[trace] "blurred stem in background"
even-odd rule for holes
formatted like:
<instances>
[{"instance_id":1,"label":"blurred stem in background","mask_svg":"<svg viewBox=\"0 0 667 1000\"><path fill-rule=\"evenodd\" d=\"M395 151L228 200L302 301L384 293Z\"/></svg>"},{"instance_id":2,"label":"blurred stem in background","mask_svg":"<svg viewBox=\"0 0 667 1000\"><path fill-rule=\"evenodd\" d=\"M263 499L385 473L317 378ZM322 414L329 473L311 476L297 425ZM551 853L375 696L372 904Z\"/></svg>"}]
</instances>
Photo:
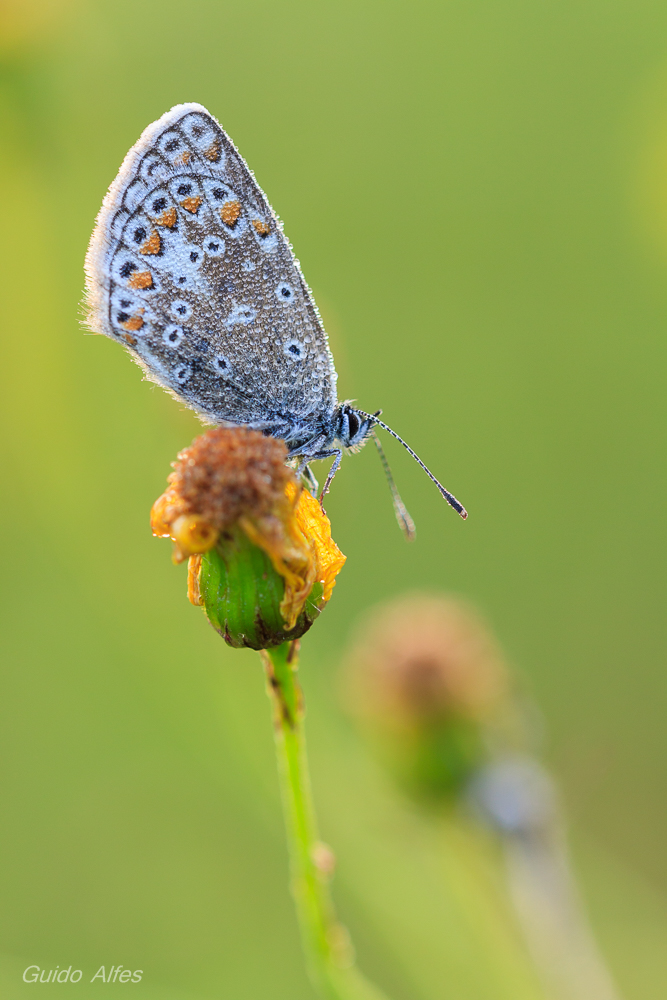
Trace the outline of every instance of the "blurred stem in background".
<instances>
[{"instance_id":1,"label":"blurred stem in background","mask_svg":"<svg viewBox=\"0 0 667 1000\"><path fill-rule=\"evenodd\" d=\"M538 762L526 752L526 713L511 685L509 675L495 642L474 612L462 602L443 597L419 595L399 599L376 609L362 627L348 657L347 686L349 705L376 751L409 796L418 803L427 819L438 826L445 848L444 868L448 887L455 894L487 951L495 956L500 972L511 948L511 923L517 922L549 1000L619 1000L619 996L597 948L580 903L565 844L563 823L552 781ZM498 894L495 876L499 865L505 871L506 891ZM489 851L489 834L501 852L501 858Z\"/></svg>"},{"instance_id":2,"label":"blurred stem in background","mask_svg":"<svg viewBox=\"0 0 667 1000\"><path fill-rule=\"evenodd\" d=\"M618 1000L619 996L595 943L583 910L567 853L562 821L553 784L546 772L533 758L516 756L490 764L473 777L470 791L472 803L479 809L480 816L501 837L509 890L530 951L543 976L550 994L563 1000Z\"/></svg>"},{"instance_id":3,"label":"blurred stem in background","mask_svg":"<svg viewBox=\"0 0 667 1000\"><path fill-rule=\"evenodd\" d=\"M155 535L172 538L176 563L189 559L188 594L193 604L202 606L209 621L231 647L259 650L266 670L268 691L274 710L275 740L290 854L293 891L308 969L313 983L325 1000L383 1000L383 995L357 972L348 934L336 918L328 883L334 864L333 852L318 840L306 753L303 697L296 675L300 637L312 626L327 603L345 559L331 537L330 524L318 501L298 485L291 469L286 466L287 449L283 442L243 428L216 428L201 435L179 455L165 493L154 503L150 519Z\"/></svg>"}]
</instances>

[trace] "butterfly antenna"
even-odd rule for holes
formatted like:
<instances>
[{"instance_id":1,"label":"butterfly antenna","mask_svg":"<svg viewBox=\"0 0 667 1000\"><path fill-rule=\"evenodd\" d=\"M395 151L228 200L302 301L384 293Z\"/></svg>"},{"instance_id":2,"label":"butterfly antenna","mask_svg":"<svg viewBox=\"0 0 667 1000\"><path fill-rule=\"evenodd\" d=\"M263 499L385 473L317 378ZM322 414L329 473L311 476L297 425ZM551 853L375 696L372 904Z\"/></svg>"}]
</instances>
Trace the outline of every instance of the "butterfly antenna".
<instances>
[{"instance_id":1,"label":"butterfly antenna","mask_svg":"<svg viewBox=\"0 0 667 1000\"><path fill-rule=\"evenodd\" d=\"M384 451L377 435L373 429L371 435L378 450L385 474L392 496L395 515L407 541L413 541L416 536L416 531L414 522L409 513L398 491Z\"/></svg>"},{"instance_id":2,"label":"butterfly antenna","mask_svg":"<svg viewBox=\"0 0 667 1000\"><path fill-rule=\"evenodd\" d=\"M360 410L356 410L360 415L372 421L386 431L400 443L401 443L408 452L415 460L439 490L441 494L451 507L464 519L468 518L468 513L461 503L448 491L443 486L431 472L425 464L403 439L387 425L383 421L379 420L377 414L370 414Z\"/></svg>"}]
</instances>

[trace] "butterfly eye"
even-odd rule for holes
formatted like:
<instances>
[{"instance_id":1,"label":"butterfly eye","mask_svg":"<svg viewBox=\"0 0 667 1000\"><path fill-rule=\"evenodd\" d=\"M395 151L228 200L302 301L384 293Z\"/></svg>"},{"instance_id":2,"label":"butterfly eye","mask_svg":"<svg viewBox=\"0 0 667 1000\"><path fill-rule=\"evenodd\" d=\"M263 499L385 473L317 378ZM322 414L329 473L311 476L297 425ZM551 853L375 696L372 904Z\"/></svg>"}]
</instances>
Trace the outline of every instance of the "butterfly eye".
<instances>
[{"instance_id":1,"label":"butterfly eye","mask_svg":"<svg viewBox=\"0 0 667 1000\"><path fill-rule=\"evenodd\" d=\"M133 272L137 270L137 265L131 261L127 261L121 266L120 271L120 276L124 278L128 278Z\"/></svg>"},{"instance_id":2,"label":"butterfly eye","mask_svg":"<svg viewBox=\"0 0 667 1000\"><path fill-rule=\"evenodd\" d=\"M212 190L213 197L217 200L223 200L226 196L226 192L223 188L217 187Z\"/></svg>"},{"instance_id":3,"label":"butterfly eye","mask_svg":"<svg viewBox=\"0 0 667 1000\"><path fill-rule=\"evenodd\" d=\"M143 243L146 239L147 234L146 229L142 227L138 227L134 232L133 237L135 243L139 244Z\"/></svg>"},{"instance_id":4,"label":"butterfly eye","mask_svg":"<svg viewBox=\"0 0 667 1000\"><path fill-rule=\"evenodd\" d=\"M190 261L194 263L198 260L199 256L199 253L195 251L192 251L189 256L190 256Z\"/></svg>"},{"instance_id":5,"label":"butterfly eye","mask_svg":"<svg viewBox=\"0 0 667 1000\"><path fill-rule=\"evenodd\" d=\"M178 186L177 191L179 195L184 196L190 195L192 191L192 184L182 184Z\"/></svg>"},{"instance_id":6,"label":"butterfly eye","mask_svg":"<svg viewBox=\"0 0 667 1000\"><path fill-rule=\"evenodd\" d=\"M358 415L353 411L349 411L347 415L348 417L349 434L350 438L354 438L359 431L360 427L360 421Z\"/></svg>"},{"instance_id":7,"label":"butterfly eye","mask_svg":"<svg viewBox=\"0 0 667 1000\"><path fill-rule=\"evenodd\" d=\"M212 363L215 370L220 374L226 375L230 373L231 367L230 362L223 356L219 355L214 358Z\"/></svg>"},{"instance_id":8,"label":"butterfly eye","mask_svg":"<svg viewBox=\"0 0 667 1000\"><path fill-rule=\"evenodd\" d=\"M289 303L293 301L294 296L294 292L291 286L285 282L281 282L276 289L276 294L279 300L283 303Z\"/></svg>"},{"instance_id":9,"label":"butterfly eye","mask_svg":"<svg viewBox=\"0 0 667 1000\"><path fill-rule=\"evenodd\" d=\"M180 384L182 384L188 380L192 374L192 370L191 366L183 364L177 367L174 373L175 380Z\"/></svg>"},{"instance_id":10,"label":"butterfly eye","mask_svg":"<svg viewBox=\"0 0 667 1000\"><path fill-rule=\"evenodd\" d=\"M178 346L182 341L184 337L183 331L180 327L172 325L166 328L163 335L163 340L166 345L170 347Z\"/></svg>"},{"instance_id":11,"label":"butterfly eye","mask_svg":"<svg viewBox=\"0 0 667 1000\"><path fill-rule=\"evenodd\" d=\"M161 197L156 199L153 203L152 208L155 213L162 212L166 208L167 202L165 198Z\"/></svg>"}]
</instances>

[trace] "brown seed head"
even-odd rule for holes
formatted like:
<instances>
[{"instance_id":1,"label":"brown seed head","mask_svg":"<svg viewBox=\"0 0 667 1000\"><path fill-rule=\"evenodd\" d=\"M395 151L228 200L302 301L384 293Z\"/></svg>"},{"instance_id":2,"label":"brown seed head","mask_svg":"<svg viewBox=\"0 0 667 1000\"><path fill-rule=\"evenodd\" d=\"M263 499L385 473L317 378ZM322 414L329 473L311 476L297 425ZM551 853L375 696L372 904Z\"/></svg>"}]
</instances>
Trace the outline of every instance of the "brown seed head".
<instances>
[{"instance_id":1,"label":"brown seed head","mask_svg":"<svg viewBox=\"0 0 667 1000\"><path fill-rule=\"evenodd\" d=\"M196 439L191 446L181 452L169 478L170 491L180 503L180 514L196 515L220 531L233 524L242 516L256 519L270 515L279 503L283 503L286 483L294 478L292 472L285 464L287 450L284 442L263 435L259 432L242 428L216 428L208 431Z\"/></svg>"}]
</instances>

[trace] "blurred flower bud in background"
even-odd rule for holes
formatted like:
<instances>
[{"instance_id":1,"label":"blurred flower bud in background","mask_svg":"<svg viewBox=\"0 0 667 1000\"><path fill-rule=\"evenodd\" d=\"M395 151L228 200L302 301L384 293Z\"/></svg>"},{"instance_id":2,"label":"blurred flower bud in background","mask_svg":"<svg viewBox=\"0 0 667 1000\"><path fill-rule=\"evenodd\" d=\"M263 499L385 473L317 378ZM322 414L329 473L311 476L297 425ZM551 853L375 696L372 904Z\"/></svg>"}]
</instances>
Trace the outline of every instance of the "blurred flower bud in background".
<instances>
[{"instance_id":1,"label":"blurred flower bud in background","mask_svg":"<svg viewBox=\"0 0 667 1000\"><path fill-rule=\"evenodd\" d=\"M519 696L495 640L477 613L463 601L451 597L415 594L394 600L372 610L361 625L346 658L345 685L349 708L402 787L421 802L450 807L440 819L443 838L451 848L457 838L447 837L447 824L454 826L457 816L475 820L497 837L502 847L508 891L529 953L540 973L548 997L560 1000L618 1000L619 996L593 938L580 901L565 842L564 825L554 783L540 763L527 753L530 705ZM461 866L470 865L470 852L461 852ZM468 826L466 835L475 851L473 830Z\"/></svg>"},{"instance_id":2,"label":"blurred flower bud in background","mask_svg":"<svg viewBox=\"0 0 667 1000\"><path fill-rule=\"evenodd\" d=\"M387 603L372 611L359 628L347 656L346 684L348 706L405 789L424 800L451 803L492 752L492 747L502 740L513 746L522 740L521 718L511 697L509 675L497 644L477 613L462 600L416 593Z\"/></svg>"},{"instance_id":3,"label":"blurred flower bud in background","mask_svg":"<svg viewBox=\"0 0 667 1000\"><path fill-rule=\"evenodd\" d=\"M231 646L266 649L300 637L309 629L330 598L337 574L346 560L331 538L330 523L317 500L298 484L292 470L286 466L287 450L283 442L244 428L215 428L204 433L179 455L165 493L153 505L150 524L155 535L173 539L175 563L189 559L188 592L191 602L202 606L210 622Z\"/></svg>"}]
</instances>

